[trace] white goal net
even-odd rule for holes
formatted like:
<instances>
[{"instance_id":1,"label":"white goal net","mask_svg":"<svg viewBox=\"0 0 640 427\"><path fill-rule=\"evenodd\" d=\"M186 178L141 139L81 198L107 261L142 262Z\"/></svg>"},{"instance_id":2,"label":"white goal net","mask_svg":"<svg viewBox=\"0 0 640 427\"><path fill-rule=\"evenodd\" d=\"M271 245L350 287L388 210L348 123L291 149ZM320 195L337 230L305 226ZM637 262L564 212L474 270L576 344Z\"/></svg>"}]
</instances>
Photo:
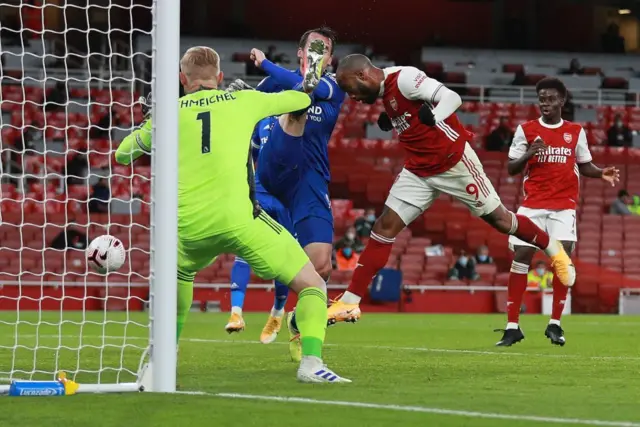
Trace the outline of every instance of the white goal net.
<instances>
[{"instance_id":1,"label":"white goal net","mask_svg":"<svg viewBox=\"0 0 640 427\"><path fill-rule=\"evenodd\" d=\"M153 253L152 246L154 198L151 186L152 164L147 157L128 167L115 164L113 153L124 136L144 119L138 98L152 88L152 51L137 51L139 39L150 38L156 25L156 2L107 0L12 1L0 0L1 153L0 294L0 392L6 392L11 380L53 380L61 370L80 385L80 391L113 391L138 390L141 381L140 372L152 341L153 316L149 314L149 302L153 297ZM127 249L127 259L121 270L103 276L87 266L85 248L91 240L105 233L119 238Z\"/></svg>"}]
</instances>

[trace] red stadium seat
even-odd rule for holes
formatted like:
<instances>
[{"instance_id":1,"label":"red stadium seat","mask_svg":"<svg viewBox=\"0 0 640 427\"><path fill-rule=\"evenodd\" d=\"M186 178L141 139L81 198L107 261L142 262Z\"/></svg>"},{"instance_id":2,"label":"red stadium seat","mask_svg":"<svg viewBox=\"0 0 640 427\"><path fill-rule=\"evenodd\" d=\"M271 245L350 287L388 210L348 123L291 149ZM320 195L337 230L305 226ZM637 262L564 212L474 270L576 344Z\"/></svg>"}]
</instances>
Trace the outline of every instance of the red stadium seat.
<instances>
[{"instance_id":1,"label":"red stadium seat","mask_svg":"<svg viewBox=\"0 0 640 427\"><path fill-rule=\"evenodd\" d=\"M497 266L493 264L476 264L476 271L479 275L481 280L488 283L493 283L495 276L497 272Z\"/></svg>"}]
</instances>

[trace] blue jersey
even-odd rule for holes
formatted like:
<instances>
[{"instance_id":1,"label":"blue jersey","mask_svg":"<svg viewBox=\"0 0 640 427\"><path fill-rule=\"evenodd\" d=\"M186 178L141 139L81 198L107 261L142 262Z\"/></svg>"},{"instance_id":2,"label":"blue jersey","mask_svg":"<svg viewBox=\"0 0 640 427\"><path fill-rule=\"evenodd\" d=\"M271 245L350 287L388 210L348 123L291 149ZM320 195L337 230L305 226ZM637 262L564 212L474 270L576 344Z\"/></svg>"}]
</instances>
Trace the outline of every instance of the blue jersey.
<instances>
[{"instance_id":1,"label":"blue jersey","mask_svg":"<svg viewBox=\"0 0 640 427\"><path fill-rule=\"evenodd\" d=\"M278 118L272 117L268 117L261 120L256 126L253 133L251 142L252 156L255 164L258 160L259 154L262 148L267 142L272 129ZM266 192L259 179L259 174L255 173L255 188L256 192Z\"/></svg>"},{"instance_id":2,"label":"blue jersey","mask_svg":"<svg viewBox=\"0 0 640 427\"><path fill-rule=\"evenodd\" d=\"M314 101L308 110L304 133L302 137L304 141L303 147L304 151L305 167L315 169L328 183L330 180L330 171L328 153L328 144L339 115L340 109L346 95L336 83L334 74L325 73L314 93ZM288 89L279 85L273 77L266 77L256 88L261 91L273 93ZM294 72L301 77L300 69Z\"/></svg>"}]
</instances>

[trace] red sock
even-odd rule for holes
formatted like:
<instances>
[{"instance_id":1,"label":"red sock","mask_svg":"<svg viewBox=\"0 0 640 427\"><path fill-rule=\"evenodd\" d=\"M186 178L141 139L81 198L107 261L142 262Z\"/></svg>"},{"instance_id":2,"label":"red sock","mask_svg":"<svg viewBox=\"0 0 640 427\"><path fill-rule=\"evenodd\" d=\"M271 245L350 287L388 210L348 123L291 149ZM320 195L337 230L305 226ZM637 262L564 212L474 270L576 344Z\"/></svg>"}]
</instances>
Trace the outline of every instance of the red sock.
<instances>
[{"instance_id":1,"label":"red sock","mask_svg":"<svg viewBox=\"0 0 640 427\"><path fill-rule=\"evenodd\" d=\"M515 222L510 233L523 241L536 246L540 249L545 250L549 245L550 239L548 234L540 228L527 217L523 215L514 214Z\"/></svg>"},{"instance_id":2,"label":"red sock","mask_svg":"<svg viewBox=\"0 0 640 427\"><path fill-rule=\"evenodd\" d=\"M374 276L385 266L390 255L394 240L376 234L372 232L368 243L359 258L358 265L353 274L351 281L347 290L348 291L362 298L370 285Z\"/></svg>"},{"instance_id":3,"label":"red sock","mask_svg":"<svg viewBox=\"0 0 640 427\"><path fill-rule=\"evenodd\" d=\"M560 282L555 274L552 282L553 294L553 298L551 319L554 320L560 321L565 305L566 300L569 288Z\"/></svg>"},{"instance_id":4,"label":"red sock","mask_svg":"<svg viewBox=\"0 0 640 427\"><path fill-rule=\"evenodd\" d=\"M513 261L511 267L508 285L507 319L509 323L518 323L522 302L527 286L527 278L529 266L524 264Z\"/></svg>"}]
</instances>

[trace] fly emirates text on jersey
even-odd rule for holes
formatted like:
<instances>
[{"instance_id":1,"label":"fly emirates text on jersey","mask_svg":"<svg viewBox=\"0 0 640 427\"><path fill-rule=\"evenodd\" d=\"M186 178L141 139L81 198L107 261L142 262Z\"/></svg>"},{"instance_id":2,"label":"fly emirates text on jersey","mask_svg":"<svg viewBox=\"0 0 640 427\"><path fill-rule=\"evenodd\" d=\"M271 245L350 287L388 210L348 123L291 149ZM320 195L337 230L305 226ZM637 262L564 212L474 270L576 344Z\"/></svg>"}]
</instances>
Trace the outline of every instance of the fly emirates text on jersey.
<instances>
[{"instance_id":1,"label":"fly emirates text on jersey","mask_svg":"<svg viewBox=\"0 0 640 427\"><path fill-rule=\"evenodd\" d=\"M572 156L573 151L571 148L561 147L547 147L543 154L540 154L537 156L538 162L545 163L567 163L567 159Z\"/></svg>"}]
</instances>

